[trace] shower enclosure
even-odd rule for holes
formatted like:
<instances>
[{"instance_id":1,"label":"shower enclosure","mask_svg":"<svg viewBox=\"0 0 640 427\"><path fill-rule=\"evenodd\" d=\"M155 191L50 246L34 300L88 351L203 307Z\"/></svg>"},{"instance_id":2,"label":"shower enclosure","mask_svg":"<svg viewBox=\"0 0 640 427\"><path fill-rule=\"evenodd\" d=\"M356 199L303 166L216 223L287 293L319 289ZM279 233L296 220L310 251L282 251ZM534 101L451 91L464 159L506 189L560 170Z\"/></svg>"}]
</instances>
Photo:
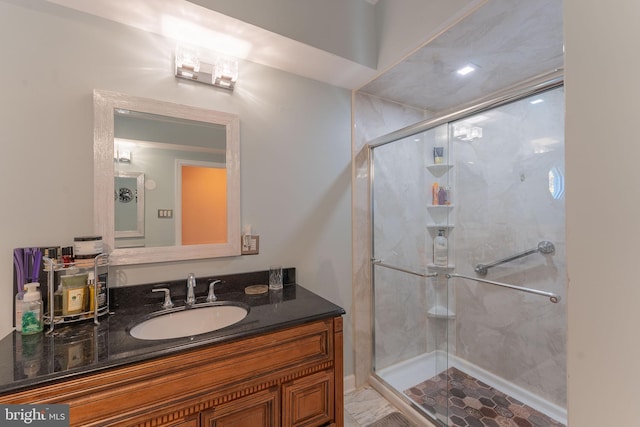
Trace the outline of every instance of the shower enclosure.
<instances>
[{"instance_id":1,"label":"shower enclosure","mask_svg":"<svg viewBox=\"0 0 640 427\"><path fill-rule=\"evenodd\" d=\"M434 118L370 141L370 170L372 242L373 369L375 378L431 421L448 426L561 426L566 424L566 335L564 193L564 99L561 75L541 81L529 83L459 112ZM446 251L434 254L434 243L442 245L446 238Z\"/></svg>"}]
</instances>

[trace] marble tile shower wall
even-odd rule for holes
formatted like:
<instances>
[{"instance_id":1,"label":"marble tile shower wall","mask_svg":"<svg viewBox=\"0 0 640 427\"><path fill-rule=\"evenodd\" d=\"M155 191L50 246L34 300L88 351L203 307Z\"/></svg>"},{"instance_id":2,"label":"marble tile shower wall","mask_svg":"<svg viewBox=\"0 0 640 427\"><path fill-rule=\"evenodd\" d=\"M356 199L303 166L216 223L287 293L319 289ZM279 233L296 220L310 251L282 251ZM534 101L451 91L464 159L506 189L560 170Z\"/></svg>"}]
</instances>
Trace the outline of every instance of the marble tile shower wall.
<instances>
[{"instance_id":1,"label":"marble tile shower wall","mask_svg":"<svg viewBox=\"0 0 640 427\"><path fill-rule=\"evenodd\" d=\"M353 169L353 204L352 208L353 222L353 263L354 267L353 280L355 373L356 388L366 383L370 374L372 365L372 317L370 275L371 242L369 238L371 227L369 213L370 209L368 157L367 143L375 138L425 119L428 113L358 92L354 94L354 123L352 149ZM396 328L403 327L400 323Z\"/></svg>"},{"instance_id":2,"label":"marble tile shower wall","mask_svg":"<svg viewBox=\"0 0 640 427\"><path fill-rule=\"evenodd\" d=\"M421 138L410 137L375 149L373 159L375 177L373 206L374 218L374 255L388 264L414 271L426 271L428 242L425 231L427 192L422 191L426 170L420 159L424 158L424 144ZM428 351L426 344L426 316L425 279L415 276L376 266L374 279L375 337L375 369L384 368Z\"/></svg>"},{"instance_id":3,"label":"marble tile shower wall","mask_svg":"<svg viewBox=\"0 0 640 427\"><path fill-rule=\"evenodd\" d=\"M505 106L486 114L490 118L483 125L483 138L472 142L454 141L456 184L455 266L458 273L474 276L474 265L492 261L533 248L542 240L551 240L557 250L551 257L535 254L490 270L485 278L554 292L565 296L565 270L564 198L554 199L549 190L549 172L554 166L564 171L564 96L562 88L543 94L544 103L532 105L529 99ZM566 405L566 299L555 305L546 298L455 278L457 315L456 320L456 356L487 370L561 407Z\"/></svg>"},{"instance_id":4,"label":"marble tile shower wall","mask_svg":"<svg viewBox=\"0 0 640 427\"><path fill-rule=\"evenodd\" d=\"M431 186L435 178L444 186L446 179L436 178L427 172L426 165L432 163L432 147L437 146L447 146L447 134L446 125L415 136L411 136L375 149L373 158L375 178L374 183L374 233L375 257L383 259L385 263L417 272L426 272L432 261L432 241L436 234L427 232L426 224L435 222L429 218L427 206L431 204ZM427 317L427 311L437 306L447 307L447 281L443 277L436 279L427 279L379 267L375 271L374 284L375 368L382 369L434 350L453 351L455 344L454 336L448 331L453 322Z\"/></svg>"}]
</instances>

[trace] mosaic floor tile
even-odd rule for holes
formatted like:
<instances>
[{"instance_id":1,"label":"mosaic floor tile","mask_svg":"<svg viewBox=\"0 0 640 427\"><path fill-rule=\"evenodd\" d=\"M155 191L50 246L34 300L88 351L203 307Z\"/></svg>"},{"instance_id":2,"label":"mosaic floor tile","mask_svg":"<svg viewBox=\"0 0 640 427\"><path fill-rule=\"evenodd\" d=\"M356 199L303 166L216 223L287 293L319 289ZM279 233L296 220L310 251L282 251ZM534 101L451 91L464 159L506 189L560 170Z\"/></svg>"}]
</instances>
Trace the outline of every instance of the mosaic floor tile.
<instances>
[{"instance_id":1,"label":"mosaic floor tile","mask_svg":"<svg viewBox=\"0 0 640 427\"><path fill-rule=\"evenodd\" d=\"M414 386L403 392L409 397L428 411L434 414L441 420L449 419L449 426L462 427L566 427L559 422L473 377L453 367L438 375Z\"/></svg>"}]
</instances>

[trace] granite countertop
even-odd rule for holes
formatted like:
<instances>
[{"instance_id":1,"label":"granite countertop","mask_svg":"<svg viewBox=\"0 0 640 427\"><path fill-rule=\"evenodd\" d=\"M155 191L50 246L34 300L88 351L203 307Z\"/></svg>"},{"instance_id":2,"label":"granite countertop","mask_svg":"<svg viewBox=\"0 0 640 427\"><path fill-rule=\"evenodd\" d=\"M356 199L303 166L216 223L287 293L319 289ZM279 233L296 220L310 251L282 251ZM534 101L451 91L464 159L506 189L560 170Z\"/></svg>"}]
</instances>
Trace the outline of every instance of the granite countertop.
<instances>
[{"instance_id":1,"label":"granite countertop","mask_svg":"<svg viewBox=\"0 0 640 427\"><path fill-rule=\"evenodd\" d=\"M151 288L170 286L172 290L172 297L177 306L184 305L185 280L170 282L166 284L152 284L110 289L110 313L100 317L100 324L96 325L91 321L56 326L53 332L24 336L14 331L0 341L0 394L9 393L56 381L172 354L195 348L249 337L326 318L344 315L345 310L295 283L285 284L283 290L257 295L246 295L243 289L247 286L264 282L266 271L198 280L196 288L197 303L203 303L208 289L208 280L223 279L216 287L217 302L232 301L249 306L248 315L238 323L216 331L188 337L162 340L142 340L131 337L128 330L154 312L161 310L163 293L152 293ZM295 279L295 269L290 269L287 277ZM45 324L45 333L50 328Z\"/></svg>"}]
</instances>

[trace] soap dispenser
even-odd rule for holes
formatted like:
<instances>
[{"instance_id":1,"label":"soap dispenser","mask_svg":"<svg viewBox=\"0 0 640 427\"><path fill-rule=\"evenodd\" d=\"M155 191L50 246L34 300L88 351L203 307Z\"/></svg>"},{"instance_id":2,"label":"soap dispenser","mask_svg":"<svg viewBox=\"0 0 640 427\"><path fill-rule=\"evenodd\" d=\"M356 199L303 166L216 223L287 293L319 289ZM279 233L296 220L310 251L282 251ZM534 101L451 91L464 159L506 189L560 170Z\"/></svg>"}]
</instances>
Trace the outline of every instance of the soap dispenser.
<instances>
[{"instance_id":1,"label":"soap dispenser","mask_svg":"<svg viewBox=\"0 0 640 427\"><path fill-rule=\"evenodd\" d=\"M433 262L435 266L443 267L447 267L448 263L448 244L447 239L444 235L445 230L442 229L438 231L438 234L435 238L433 244Z\"/></svg>"},{"instance_id":2,"label":"soap dispenser","mask_svg":"<svg viewBox=\"0 0 640 427\"><path fill-rule=\"evenodd\" d=\"M37 282L33 282L24 285L25 291L22 302L22 312L21 331L22 335L29 335L41 332L43 331L43 315L41 294L37 287L41 286Z\"/></svg>"}]
</instances>

